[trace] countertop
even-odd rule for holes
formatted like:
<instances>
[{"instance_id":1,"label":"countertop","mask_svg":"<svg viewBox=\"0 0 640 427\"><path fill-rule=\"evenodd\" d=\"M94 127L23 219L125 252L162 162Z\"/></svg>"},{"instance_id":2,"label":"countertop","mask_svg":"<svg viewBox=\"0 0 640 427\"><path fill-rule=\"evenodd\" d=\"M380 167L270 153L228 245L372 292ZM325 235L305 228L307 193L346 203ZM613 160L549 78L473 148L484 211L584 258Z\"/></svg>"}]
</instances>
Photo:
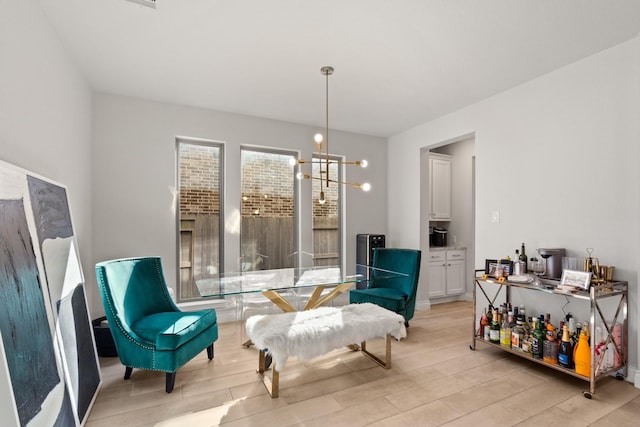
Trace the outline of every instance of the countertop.
<instances>
[{"instance_id":1,"label":"countertop","mask_svg":"<svg viewBox=\"0 0 640 427\"><path fill-rule=\"evenodd\" d=\"M437 247L436 247L430 246L429 249L429 251L436 251L455 250L466 250L466 247L458 246Z\"/></svg>"}]
</instances>

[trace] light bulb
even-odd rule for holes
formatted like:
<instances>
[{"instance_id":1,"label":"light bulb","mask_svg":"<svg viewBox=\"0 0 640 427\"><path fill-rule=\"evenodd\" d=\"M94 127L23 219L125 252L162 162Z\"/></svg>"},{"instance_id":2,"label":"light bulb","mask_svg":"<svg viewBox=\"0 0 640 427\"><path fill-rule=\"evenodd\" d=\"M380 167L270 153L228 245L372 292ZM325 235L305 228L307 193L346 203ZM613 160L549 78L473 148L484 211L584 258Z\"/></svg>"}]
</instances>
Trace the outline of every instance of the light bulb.
<instances>
[{"instance_id":1,"label":"light bulb","mask_svg":"<svg viewBox=\"0 0 640 427\"><path fill-rule=\"evenodd\" d=\"M362 184L361 183L360 187L363 191L367 192L370 191L371 187L372 186L368 183L366 182Z\"/></svg>"},{"instance_id":2,"label":"light bulb","mask_svg":"<svg viewBox=\"0 0 640 427\"><path fill-rule=\"evenodd\" d=\"M314 140L318 145L322 143L323 141L323 135L319 133L318 133L314 135Z\"/></svg>"},{"instance_id":3,"label":"light bulb","mask_svg":"<svg viewBox=\"0 0 640 427\"><path fill-rule=\"evenodd\" d=\"M324 192L322 190L320 193L319 204L325 204L325 200L326 201L324 196Z\"/></svg>"},{"instance_id":4,"label":"light bulb","mask_svg":"<svg viewBox=\"0 0 640 427\"><path fill-rule=\"evenodd\" d=\"M368 165L368 164L367 160L364 159L360 161L360 165L362 168L366 168Z\"/></svg>"},{"instance_id":5,"label":"light bulb","mask_svg":"<svg viewBox=\"0 0 640 427\"><path fill-rule=\"evenodd\" d=\"M296 179L300 180L304 179L304 174L302 172L298 172L296 175Z\"/></svg>"},{"instance_id":6,"label":"light bulb","mask_svg":"<svg viewBox=\"0 0 640 427\"><path fill-rule=\"evenodd\" d=\"M289 160L289 163L291 166L295 166L298 162L296 158L295 157L291 157Z\"/></svg>"}]
</instances>

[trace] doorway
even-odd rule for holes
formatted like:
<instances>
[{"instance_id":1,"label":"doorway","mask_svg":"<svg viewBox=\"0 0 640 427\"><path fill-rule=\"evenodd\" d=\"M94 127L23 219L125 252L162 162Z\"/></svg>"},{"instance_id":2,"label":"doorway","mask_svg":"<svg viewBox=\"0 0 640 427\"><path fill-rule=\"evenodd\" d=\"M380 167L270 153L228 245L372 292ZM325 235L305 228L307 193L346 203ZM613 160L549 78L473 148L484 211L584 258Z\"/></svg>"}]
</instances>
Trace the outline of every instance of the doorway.
<instances>
[{"instance_id":1,"label":"doorway","mask_svg":"<svg viewBox=\"0 0 640 427\"><path fill-rule=\"evenodd\" d=\"M463 136L449 140L421 149L420 172L421 185L420 190L420 231L421 235L420 246L423 253L423 263L422 268L425 273L421 275L425 280L419 288L417 306L423 309L429 309L430 305L457 300L471 300L473 288L471 284L475 271L475 225L476 210L475 195L476 184L475 177L475 134L468 134ZM437 254L441 249L433 250L430 246L429 237L430 227L435 226L447 229L447 248L465 248L464 291L460 294L454 296L448 295L434 297L431 287L435 285L427 280L431 256ZM445 154L451 161L451 218L445 221L430 222L430 213L433 209L430 205L430 182L429 153Z\"/></svg>"}]
</instances>

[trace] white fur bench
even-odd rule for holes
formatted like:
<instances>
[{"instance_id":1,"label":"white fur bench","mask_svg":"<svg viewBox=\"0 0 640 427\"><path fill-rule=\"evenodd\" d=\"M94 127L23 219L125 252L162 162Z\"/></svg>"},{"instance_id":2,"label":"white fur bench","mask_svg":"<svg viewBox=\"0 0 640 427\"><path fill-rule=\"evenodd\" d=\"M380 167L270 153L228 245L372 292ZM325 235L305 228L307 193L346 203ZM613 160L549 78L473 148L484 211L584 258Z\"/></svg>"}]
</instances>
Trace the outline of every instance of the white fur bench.
<instances>
[{"instance_id":1,"label":"white fur bench","mask_svg":"<svg viewBox=\"0 0 640 427\"><path fill-rule=\"evenodd\" d=\"M398 340L407 336L404 317L374 304L364 303L362 304L352 304L340 307L321 307L311 310L270 315L259 315L250 317L246 323L247 336L260 350L259 366L258 371L271 396L275 398L279 396L279 371L285 367L287 359L292 356L301 359L309 359L322 355L339 348L360 343L362 352L387 369L391 368L391 335ZM384 361L367 351L366 340L386 336L386 353ZM271 380L265 374L265 366L266 350L274 360Z\"/></svg>"}]
</instances>

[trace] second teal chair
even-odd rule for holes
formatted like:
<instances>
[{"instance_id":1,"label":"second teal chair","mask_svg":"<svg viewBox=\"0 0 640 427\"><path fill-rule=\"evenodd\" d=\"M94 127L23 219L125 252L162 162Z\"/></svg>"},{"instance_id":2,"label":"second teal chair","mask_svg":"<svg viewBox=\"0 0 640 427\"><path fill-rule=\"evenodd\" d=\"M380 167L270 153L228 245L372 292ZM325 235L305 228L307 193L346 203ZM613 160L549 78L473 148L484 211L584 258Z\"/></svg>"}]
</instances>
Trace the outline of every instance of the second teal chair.
<instances>
[{"instance_id":1,"label":"second teal chair","mask_svg":"<svg viewBox=\"0 0 640 427\"><path fill-rule=\"evenodd\" d=\"M205 349L210 361L214 356L213 343L218 339L218 328L215 310L211 309L189 312L183 312L175 305L168 291L159 257L144 257L114 260L98 263L96 267L96 274L105 312L120 360L126 368L124 378L129 379L133 368L166 372L166 392L170 393L173 389L177 370Z\"/></svg>"},{"instance_id":2,"label":"second teal chair","mask_svg":"<svg viewBox=\"0 0 640 427\"><path fill-rule=\"evenodd\" d=\"M392 248L374 248L372 267L369 283L366 289L355 289L350 291L350 303L359 303L370 302L402 315L405 319L405 325L409 327L409 322L413 317L415 309L417 289L420 269L421 251L419 250ZM403 273L403 277L391 277L385 270L393 272Z\"/></svg>"}]
</instances>

